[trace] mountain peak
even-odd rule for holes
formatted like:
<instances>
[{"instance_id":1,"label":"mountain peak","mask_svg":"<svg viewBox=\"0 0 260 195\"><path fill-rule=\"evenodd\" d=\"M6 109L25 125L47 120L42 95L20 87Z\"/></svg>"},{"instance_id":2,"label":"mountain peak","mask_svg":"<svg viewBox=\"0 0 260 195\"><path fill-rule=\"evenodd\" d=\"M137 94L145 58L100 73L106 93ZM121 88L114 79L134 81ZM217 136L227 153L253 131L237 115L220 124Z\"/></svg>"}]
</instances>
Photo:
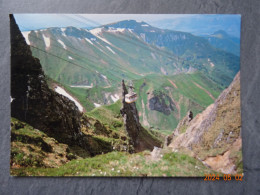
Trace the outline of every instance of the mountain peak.
<instances>
[{"instance_id":1,"label":"mountain peak","mask_svg":"<svg viewBox=\"0 0 260 195\"><path fill-rule=\"evenodd\" d=\"M106 27L121 28L139 29L143 27L149 27L151 26L147 23L143 21L139 21L141 22L134 20L124 20L114 23L106 25L104 26Z\"/></svg>"},{"instance_id":2,"label":"mountain peak","mask_svg":"<svg viewBox=\"0 0 260 195\"><path fill-rule=\"evenodd\" d=\"M225 38L229 37L228 33L226 31L222 30L217 30L219 31L216 31L212 34L210 35L212 36L220 38Z\"/></svg>"}]
</instances>

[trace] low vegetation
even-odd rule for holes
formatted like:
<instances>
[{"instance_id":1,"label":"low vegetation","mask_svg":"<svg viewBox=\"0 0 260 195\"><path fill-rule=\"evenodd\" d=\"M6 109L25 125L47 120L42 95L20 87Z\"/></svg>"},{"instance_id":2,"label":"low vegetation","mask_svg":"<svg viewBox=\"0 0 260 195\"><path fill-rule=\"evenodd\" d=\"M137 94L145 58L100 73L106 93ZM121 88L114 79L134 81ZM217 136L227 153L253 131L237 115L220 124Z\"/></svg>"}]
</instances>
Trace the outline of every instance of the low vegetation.
<instances>
[{"instance_id":1,"label":"low vegetation","mask_svg":"<svg viewBox=\"0 0 260 195\"><path fill-rule=\"evenodd\" d=\"M12 172L15 175L23 176L27 175L38 176L203 176L208 173L216 173L206 167L199 161L187 155L178 153L174 153L170 152L168 153L162 154L158 160L153 160L149 151L145 151L140 153L132 154L121 152L113 152L102 155L99 155L92 158L88 158L80 160L73 160L66 164L57 168L33 168L13 169Z\"/></svg>"}]
</instances>

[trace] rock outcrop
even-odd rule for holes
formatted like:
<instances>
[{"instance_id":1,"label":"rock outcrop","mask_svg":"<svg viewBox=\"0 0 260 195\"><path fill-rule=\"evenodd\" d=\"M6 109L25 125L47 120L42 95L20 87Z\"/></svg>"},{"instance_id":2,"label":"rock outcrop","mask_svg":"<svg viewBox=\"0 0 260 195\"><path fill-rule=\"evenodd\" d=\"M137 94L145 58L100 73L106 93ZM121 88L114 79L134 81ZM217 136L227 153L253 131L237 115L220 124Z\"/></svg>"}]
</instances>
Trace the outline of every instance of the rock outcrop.
<instances>
[{"instance_id":1,"label":"rock outcrop","mask_svg":"<svg viewBox=\"0 0 260 195\"><path fill-rule=\"evenodd\" d=\"M12 15L10 15L11 35L11 96L13 100L11 104L11 116L26 122L36 128L40 129L50 135L57 138L60 142L69 143L77 138L80 133L80 122L81 114L75 104L67 98L55 92L48 87L39 59L33 57L30 48L26 43Z\"/></svg>"},{"instance_id":2,"label":"rock outcrop","mask_svg":"<svg viewBox=\"0 0 260 195\"><path fill-rule=\"evenodd\" d=\"M170 115L175 109L176 111L176 106L172 100L168 95L163 93L159 91L160 92L153 92L153 97L149 99L149 109L151 110L155 110L162 113L166 115ZM168 105L165 103L168 102Z\"/></svg>"},{"instance_id":3,"label":"rock outcrop","mask_svg":"<svg viewBox=\"0 0 260 195\"><path fill-rule=\"evenodd\" d=\"M180 121L177 127L171 135L167 136L165 142L165 146L168 146L172 141L173 137L180 135L178 134L186 133L184 132L188 129L187 128L191 122L193 118L193 114L192 111L188 111L188 112L184 118Z\"/></svg>"},{"instance_id":4,"label":"rock outcrop","mask_svg":"<svg viewBox=\"0 0 260 195\"><path fill-rule=\"evenodd\" d=\"M126 103L125 100L125 96L128 92L123 79L122 84L122 109L120 110L122 117L123 115L125 129L129 136L131 140L133 146L136 152L142 151L147 149L148 150L153 150L154 146L161 147L161 141L160 141L149 132L140 125L138 113L135 102L131 103Z\"/></svg>"},{"instance_id":5,"label":"rock outcrop","mask_svg":"<svg viewBox=\"0 0 260 195\"><path fill-rule=\"evenodd\" d=\"M173 133L171 142L168 146L174 150L184 148L185 148L191 151L199 159L205 162L211 162L213 165L212 160L207 161L207 158L225 154L225 159L227 159L227 155L233 165L229 164L227 168L215 169L224 173L236 173L235 161L243 162L240 154L241 150L241 130L240 95L240 71L234 79L230 86L222 92L216 101L212 105L208 106L205 110L190 121L188 121L188 116L183 119L178 126L175 133ZM226 166L223 162L223 166ZM218 157L217 159L222 159Z\"/></svg>"},{"instance_id":6,"label":"rock outcrop","mask_svg":"<svg viewBox=\"0 0 260 195\"><path fill-rule=\"evenodd\" d=\"M79 147L84 150L92 156L104 152L112 151L112 146L108 142L91 137L82 133L81 128L82 124L86 123L87 118L82 116L74 102L50 89L47 84L39 59L33 57L30 48L27 44L18 27L13 16L10 14L11 40L11 95L12 99L11 108L11 116L19 120L27 123L33 127L42 131L51 137L54 137L58 142L67 144L74 147Z\"/></svg>"}]
</instances>

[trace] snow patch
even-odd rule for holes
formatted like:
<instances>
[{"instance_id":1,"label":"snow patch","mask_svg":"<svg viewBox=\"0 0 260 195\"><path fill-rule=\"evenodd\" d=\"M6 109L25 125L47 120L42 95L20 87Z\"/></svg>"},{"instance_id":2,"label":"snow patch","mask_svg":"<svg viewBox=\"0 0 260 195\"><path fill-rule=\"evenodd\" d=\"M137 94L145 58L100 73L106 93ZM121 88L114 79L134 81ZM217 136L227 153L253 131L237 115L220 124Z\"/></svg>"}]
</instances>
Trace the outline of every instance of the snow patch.
<instances>
[{"instance_id":1,"label":"snow patch","mask_svg":"<svg viewBox=\"0 0 260 195\"><path fill-rule=\"evenodd\" d=\"M94 103L95 108L96 107L100 107L102 105L100 104Z\"/></svg>"},{"instance_id":2,"label":"snow patch","mask_svg":"<svg viewBox=\"0 0 260 195\"><path fill-rule=\"evenodd\" d=\"M111 100L112 98L113 102L115 102L119 100L119 97L116 93L115 95L111 95Z\"/></svg>"},{"instance_id":3,"label":"snow patch","mask_svg":"<svg viewBox=\"0 0 260 195\"><path fill-rule=\"evenodd\" d=\"M64 42L59 39L57 41L62 45L64 49L67 49L66 44L65 46Z\"/></svg>"},{"instance_id":4,"label":"snow patch","mask_svg":"<svg viewBox=\"0 0 260 195\"><path fill-rule=\"evenodd\" d=\"M62 35L66 37L66 36L65 32L66 28L62 28L61 27Z\"/></svg>"},{"instance_id":5,"label":"snow patch","mask_svg":"<svg viewBox=\"0 0 260 195\"><path fill-rule=\"evenodd\" d=\"M86 41L93 45L92 41L87 38L85 38Z\"/></svg>"},{"instance_id":6,"label":"snow patch","mask_svg":"<svg viewBox=\"0 0 260 195\"><path fill-rule=\"evenodd\" d=\"M83 112L83 106L81 106L81 104L76 100L62 88L58 86L56 86L55 89L56 92L68 98L75 103L75 104L78 108L80 112Z\"/></svg>"},{"instance_id":7,"label":"snow patch","mask_svg":"<svg viewBox=\"0 0 260 195\"><path fill-rule=\"evenodd\" d=\"M152 32L156 32L153 30L149 31Z\"/></svg>"},{"instance_id":8,"label":"snow patch","mask_svg":"<svg viewBox=\"0 0 260 195\"><path fill-rule=\"evenodd\" d=\"M110 45L113 45L111 43L104 38L103 38L99 36L97 36L99 39L106 43Z\"/></svg>"},{"instance_id":9,"label":"snow patch","mask_svg":"<svg viewBox=\"0 0 260 195\"><path fill-rule=\"evenodd\" d=\"M123 28L117 28L109 27L108 33L109 32L113 32L114 33L119 32L123 32L127 29Z\"/></svg>"},{"instance_id":10,"label":"snow patch","mask_svg":"<svg viewBox=\"0 0 260 195\"><path fill-rule=\"evenodd\" d=\"M117 54L108 46L105 47L114 54Z\"/></svg>"},{"instance_id":11,"label":"snow patch","mask_svg":"<svg viewBox=\"0 0 260 195\"><path fill-rule=\"evenodd\" d=\"M91 33L95 35L99 35L102 31L102 28L96 28L89 31L91 32Z\"/></svg>"},{"instance_id":12,"label":"snow patch","mask_svg":"<svg viewBox=\"0 0 260 195\"><path fill-rule=\"evenodd\" d=\"M67 57L71 60L73 60L75 59L70 56Z\"/></svg>"},{"instance_id":13,"label":"snow patch","mask_svg":"<svg viewBox=\"0 0 260 195\"><path fill-rule=\"evenodd\" d=\"M119 32L124 32L125 30L125 28L117 28L116 30Z\"/></svg>"},{"instance_id":14,"label":"snow patch","mask_svg":"<svg viewBox=\"0 0 260 195\"><path fill-rule=\"evenodd\" d=\"M144 24L140 26L146 27L150 26L148 24Z\"/></svg>"},{"instance_id":15,"label":"snow patch","mask_svg":"<svg viewBox=\"0 0 260 195\"><path fill-rule=\"evenodd\" d=\"M30 45L29 36L29 35L31 31L25 31L23 32L22 33L24 38L25 38L27 45Z\"/></svg>"},{"instance_id":16,"label":"snow patch","mask_svg":"<svg viewBox=\"0 0 260 195\"><path fill-rule=\"evenodd\" d=\"M72 85L69 87L76 88L93 88L93 83L90 84L92 85Z\"/></svg>"},{"instance_id":17,"label":"snow patch","mask_svg":"<svg viewBox=\"0 0 260 195\"><path fill-rule=\"evenodd\" d=\"M102 32L102 28L96 28L89 31L91 32L91 33L104 42L105 42L110 45L113 45L111 43L104 38L98 35Z\"/></svg>"},{"instance_id":18,"label":"snow patch","mask_svg":"<svg viewBox=\"0 0 260 195\"><path fill-rule=\"evenodd\" d=\"M45 43L46 49L50 47L50 38L45 36L44 34L42 35Z\"/></svg>"}]
</instances>

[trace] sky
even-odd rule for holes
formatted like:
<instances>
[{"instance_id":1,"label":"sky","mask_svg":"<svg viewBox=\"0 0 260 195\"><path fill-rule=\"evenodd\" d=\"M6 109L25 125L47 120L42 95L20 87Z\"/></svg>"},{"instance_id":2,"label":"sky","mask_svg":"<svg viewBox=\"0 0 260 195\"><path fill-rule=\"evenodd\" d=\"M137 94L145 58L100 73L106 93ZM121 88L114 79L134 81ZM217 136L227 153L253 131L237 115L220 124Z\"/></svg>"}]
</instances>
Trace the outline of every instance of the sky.
<instances>
[{"instance_id":1,"label":"sky","mask_svg":"<svg viewBox=\"0 0 260 195\"><path fill-rule=\"evenodd\" d=\"M187 32L197 35L208 35L214 33L215 31L222 30L226 31L230 35L240 38L240 34L241 16L237 14L233 15L223 14L158 14L14 14L17 23L21 31L26 31L46 28L51 27L63 27L72 26L82 28L92 28L107 24L116 22L124 20L130 20L143 21L155 27L172 30Z\"/></svg>"}]
</instances>

